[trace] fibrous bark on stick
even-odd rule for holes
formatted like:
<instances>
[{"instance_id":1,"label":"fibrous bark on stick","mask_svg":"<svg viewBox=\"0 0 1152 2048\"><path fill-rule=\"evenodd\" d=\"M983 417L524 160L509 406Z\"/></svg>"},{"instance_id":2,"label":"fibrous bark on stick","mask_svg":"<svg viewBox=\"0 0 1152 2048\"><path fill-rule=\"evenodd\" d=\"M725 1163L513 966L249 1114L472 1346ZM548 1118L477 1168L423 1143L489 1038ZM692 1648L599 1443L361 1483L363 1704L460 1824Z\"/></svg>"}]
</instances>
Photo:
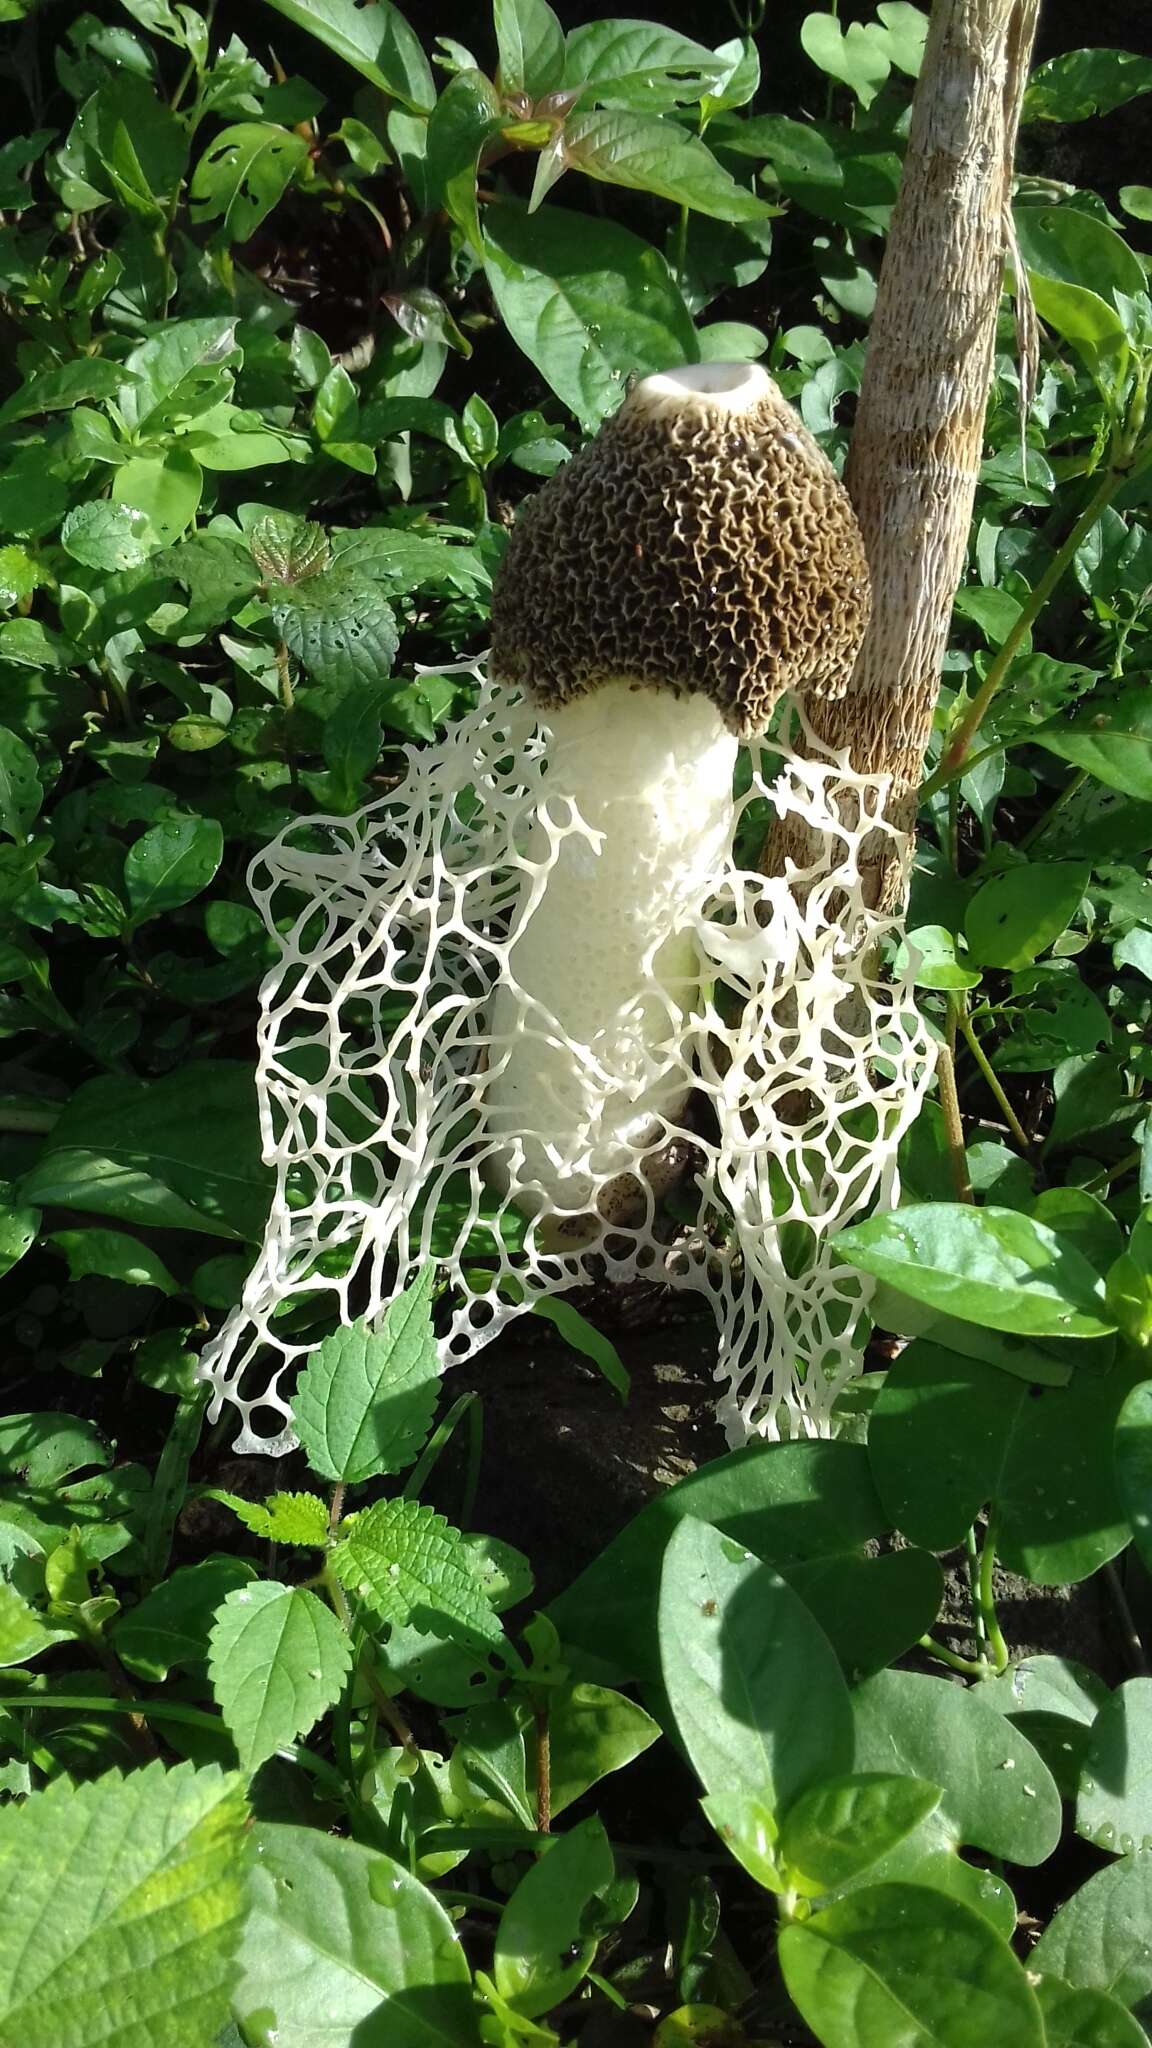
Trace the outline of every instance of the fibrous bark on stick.
<instances>
[{"instance_id":1,"label":"fibrous bark on stick","mask_svg":"<svg viewBox=\"0 0 1152 2048\"><path fill-rule=\"evenodd\" d=\"M863 534L873 582L873 615L846 697L808 713L817 740L832 750L846 749L855 771L892 774L888 821L910 835L956 590L962 576L980 460L1010 219L1013 152L1040 0L936 0L914 101L907 155L883 264L846 478ZM873 902L885 909L901 902L908 872L889 836L876 840L870 886ZM807 863L802 829L794 818L778 827L766 843L762 865L768 873L781 873L788 857Z\"/></svg>"}]
</instances>

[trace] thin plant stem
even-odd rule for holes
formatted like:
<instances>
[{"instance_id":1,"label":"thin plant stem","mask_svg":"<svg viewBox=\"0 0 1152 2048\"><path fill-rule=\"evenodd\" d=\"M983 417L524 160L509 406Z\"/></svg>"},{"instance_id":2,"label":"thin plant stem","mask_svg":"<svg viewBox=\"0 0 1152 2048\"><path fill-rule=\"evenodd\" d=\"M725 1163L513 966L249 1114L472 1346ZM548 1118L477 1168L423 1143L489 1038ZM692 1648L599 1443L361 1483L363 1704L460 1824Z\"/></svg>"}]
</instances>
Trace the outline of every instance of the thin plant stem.
<instances>
[{"instance_id":1,"label":"thin plant stem","mask_svg":"<svg viewBox=\"0 0 1152 2048\"><path fill-rule=\"evenodd\" d=\"M418 1755L418 1744L403 1716L381 1684L357 1637L350 1609L343 1588L329 1567L319 1575L317 1582L322 1585L343 1627L354 1641L354 1669L368 1690L381 1717L403 1748Z\"/></svg>"},{"instance_id":2,"label":"thin plant stem","mask_svg":"<svg viewBox=\"0 0 1152 2048\"><path fill-rule=\"evenodd\" d=\"M995 1604L994 1591L994 1572L996 1552L996 1531L994 1518L990 1517L986 1529L980 1557L979 1584L979 1605L984 1618L986 1633L996 1675L1001 1675L1007 1668L1010 1661L1010 1654L1001 1630Z\"/></svg>"},{"instance_id":3,"label":"thin plant stem","mask_svg":"<svg viewBox=\"0 0 1152 2048\"><path fill-rule=\"evenodd\" d=\"M988 1668L986 1662L966 1658L937 1641L929 1632L918 1639L920 1647L951 1669L970 1677L979 1678L986 1676Z\"/></svg>"},{"instance_id":4,"label":"thin plant stem","mask_svg":"<svg viewBox=\"0 0 1152 2048\"><path fill-rule=\"evenodd\" d=\"M536 1814L538 1832L545 1835L550 1832L551 1816L551 1771L549 1711L546 1704L535 1708Z\"/></svg>"},{"instance_id":5,"label":"thin plant stem","mask_svg":"<svg viewBox=\"0 0 1152 2048\"><path fill-rule=\"evenodd\" d=\"M929 798L951 778L956 769L964 766L970 745L1019 650L1055 588L1062 579L1086 537L1127 478L1127 470L1109 469L1038 581L993 660L984 681L947 746L941 766L922 788L922 800Z\"/></svg>"},{"instance_id":6,"label":"thin plant stem","mask_svg":"<svg viewBox=\"0 0 1152 2048\"><path fill-rule=\"evenodd\" d=\"M1109 1560L1104 1567L1104 1575L1121 1623L1122 1635L1134 1668L1143 1676L1152 1675L1152 1664L1139 1631L1115 1560Z\"/></svg>"},{"instance_id":7,"label":"thin plant stem","mask_svg":"<svg viewBox=\"0 0 1152 2048\"><path fill-rule=\"evenodd\" d=\"M686 264L686 248L689 218L689 207L682 203L676 230L674 249L673 267L678 285L682 285Z\"/></svg>"},{"instance_id":8,"label":"thin plant stem","mask_svg":"<svg viewBox=\"0 0 1152 2048\"><path fill-rule=\"evenodd\" d=\"M979 1571L980 1561L975 1526L970 1526L965 1535L965 1550L968 1569L969 1587L975 1634L982 1664L987 1664L987 1633L984 1613L981 1605L979 1589Z\"/></svg>"},{"instance_id":9,"label":"thin plant stem","mask_svg":"<svg viewBox=\"0 0 1152 2048\"><path fill-rule=\"evenodd\" d=\"M459 1396L441 1420L416 1464L412 1469L402 1490L402 1498L407 1499L416 1498L462 1418L479 1399L474 1390Z\"/></svg>"},{"instance_id":10,"label":"thin plant stem","mask_svg":"<svg viewBox=\"0 0 1152 2048\"><path fill-rule=\"evenodd\" d=\"M1051 822L1088 779L1088 771L1080 768L1070 779L1051 804L1018 843L1021 851L1027 851L1047 829Z\"/></svg>"},{"instance_id":11,"label":"thin plant stem","mask_svg":"<svg viewBox=\"0 0 1152 2048\"><path fill-rule=\"evenodd\" d=\"M483 1450L483 1405L477 1399L467 1411L468 1430L467 1453L467 1463L461 1507L461 1525L466 1529L470 1527L473 1520L480 1475Z\"/></svg>"},{"instance_id":12,"label":"thin plant stem","mask_svg":"<svg viewBox=\"0 0 1152 2048\"><path fill-rule=\"evenodd\" d=\"M1031 1145L1027 1135L993 1070L966 1011L960 1011L959 1025L965 1041L1017 1144L1026 1155L1031 1152Z\"/></svg>"},{"instance_id":13,"label":"thin plant stem","mask_svg":"<svg viewBox=\"0 0 1152 2048\"><path fill-rule=\"evenodd\" d=\"M937 1048L937 1077L954 1189L957 1199L963 1203L972 1204L974 1200L967 1164L963 1128L955 1079L954 1048L956 1017L954 1001L950 998L948 1004L948 1032Z\"/></svg>"},{"instance_id":14,"label":"thin plant stem","mask_svg":"<svg viewBox=\"0 0 1152 2048\"><path fill-rule=\"evenodd\" d=\"M1143 1147L1138 1146L1125 1153L1119 1161L1105 1168L1085 1182L1081 1184L1083 1192L1093 1193L1102 1188L1107 1189L1112 1182L1125 1173L1139 1166L1143 1157Z\"/></svg>"}]
</instances>

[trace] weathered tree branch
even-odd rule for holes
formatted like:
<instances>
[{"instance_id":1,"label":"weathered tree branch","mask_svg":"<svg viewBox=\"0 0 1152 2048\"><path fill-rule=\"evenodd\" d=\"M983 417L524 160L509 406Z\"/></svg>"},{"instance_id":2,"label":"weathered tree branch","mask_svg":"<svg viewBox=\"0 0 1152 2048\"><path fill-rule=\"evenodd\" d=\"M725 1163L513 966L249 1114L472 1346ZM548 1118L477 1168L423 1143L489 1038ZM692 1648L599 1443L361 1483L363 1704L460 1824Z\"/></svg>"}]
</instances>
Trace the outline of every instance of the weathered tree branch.
<instances>
[{"instance_id":1,"label":"weathered tree branch","mask_svg":"<svg viewBox=\"0 0 1152 2048\"><path fill-rule=\"evenodd\" d=\"M956 590L963 572L981 451L1006 248L1014 146L1040 0L936 0L914 102L908 149L881 275L846 479L863 530L873 586L873 617L847 695L841 702L806 706L818 740L833 749L847 748L855 770L892 773L889 820L911 831ZM903 899L906 875L888 840L876 846L871 894L875 903L893 907ZM788 855L804 863L807 851L792 829L769 837L762 866L778 874Z\"/></svg>"}]
</instances>

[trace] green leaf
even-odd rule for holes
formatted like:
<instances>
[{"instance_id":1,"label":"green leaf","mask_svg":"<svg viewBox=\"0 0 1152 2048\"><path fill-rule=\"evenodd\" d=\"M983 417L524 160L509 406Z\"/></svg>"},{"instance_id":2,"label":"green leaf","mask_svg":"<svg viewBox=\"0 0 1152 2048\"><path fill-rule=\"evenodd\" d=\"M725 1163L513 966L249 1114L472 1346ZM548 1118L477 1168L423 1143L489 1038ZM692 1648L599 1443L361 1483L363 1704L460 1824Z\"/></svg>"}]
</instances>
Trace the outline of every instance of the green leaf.
<instances>
[{"instance_id":1,"label":"green leaf","mask_svg":"<svg viewBox=\"0 0 1152 2048\"><path fill-rule=\"evenodd\" d=\"M1152 1678L1135 1678L1120 1686L1101 1707L1094 1724L1081 1775L1076 1811L1076 1832L1109 1852L1127 1854L1152 1842Z\"/></svg>"},{"instance_id":2,"label":"green leaf","mask_svg":"<svg viewBox=\"0 0 1152 2048\"><path fill-rule=\"evenodd\" d=\"M24 841L29 826L38 814L43 798L36 757L23 741L6 727L0 726L0 830L18 843Z\"/></svg>"},{"instance_id":3,"label":"green leaf","mask_svg":"<svg viewBox=\"0 0 1152 2048\"><path fill-rule=\"evenodd\" d=\"M228 1595L251 1582L256 1570L245 1560L231 1556L215 1556L176 1570L134 1607L121 1614L109 1634L118 1660L137 1676L151 1683L161 1683L173 1668L200 1670L207 1660L210 1631L216 1612Z\"/></svg>"},{"instance_id":4,"label":"green leaf","mask_svg":"<svg viewBox=\"0 0 1152 2048\"><path fill-rule=\"evenodd\" d=\"M428 124L425 166L431 202L442 207L465 233L478 255L483 249L476 185L481 155L488 143L498 136L507 119L500 96L492 82L478 70L464 70L452 78L440 96Z\"/></svg>"},{"instance_id":5,"label":"green leaf","mask_svg":"<svg viewBox=\"0 0 1152 2048\"><path fill-rule=\"evenodd\" d=\"M586 23L574 29L567 38L563 82L566 89L582 86L581 104L658 113L701 100L717 86L728 68L721 55L665 26L645 21L607 19Z\"/></svg>"},{"instance_id":6,"label":"green leaf","mask_svg":"<svg viewBox=\"0 0 1152 2048\"><path fill-rule=\"evenodd\" d=\"M1044 322L1081 352L1091 369L1101 357L1120 350L1125 346L1125 330L1120 316L1107 301L1089 289L1033 273L1028 276L1032 299L1037 313Z\"/></svg>"},{"instance_id":7,"label":"green leaf","mask_svg":"<svg viewBox=\"0 0 1152 2048\"><path fill-rule=\"evenodd\" d=\"M25 1254L35 1241L41 1225L41 1213L38 1208L20 1203L13 1199L14 1192L10 1183L0 1182L0 1275L9 1271Z\"/></svg>"},{"instance_id":8,"label":"green leaf","mask_svg":"<svg viewBox=\"0 0 1152 2048\"><path fill-rule=\"evenodd\" d=\"M261 513L247 530L251 553L262 575L276 582L289 584L304 580L330 566L331 544L321 525L293 513L275 509Z\"/></svg>"},{"instance_id":9,"label":"green leaf","mask_svg":"<svg viewBox=\"0 0 1152 2048\"><path fill-rule=\"evenodd\" d=\"M1146 1564L1152 1565L1152 1381L1144 1380L1130 1390L1117 1420L1114 1451L1117 1484L1120 1499L1131 1526L1132 1540Z\"/></svg>"},{"instance_id":10,"label":"green leaf","mask_svg":"<svg viewBox=\"0 0 1152 2048\"><path fill-rule=\"evenodd\" d=\"M501 1639L501 1628L470 1565L461 1534L431 1508L402 1498L379 1502L345 1522L343 1540L331 1551L330 1564L341 1584L384 1621L411 1625L426 1633L461 1642L465 1648Z\"/></svg>"},{"instance_id":11,"label":"green leaf","mask_svg":"<svg viewBox=\"0 0 1152 2048\"><path fill-rule=\"evenodd\" d=\"M675 367L696 357L696 342L690 316L662 257L646 243L615 223L557 209L544 220L506 202L485 208L484 267L499 312L512 337L556 393L590 432L622 398L625 376Z\"/></svg>"},{"instance_id":12,"label":"green leaf","mask_svg":"<svg viewBox=\"0 0 1152 2048\"><path fill-rule=\"evenodd\" d=\"M600 181L648 192L726 222L756 221L771 217L772 207L740 184L720 164L705 143L658 116L646 116L624 111L605 110L570 117L557 141L555 175L573 168Z\"/></svg>"},{"instance_id":13,"label":"green leaf","mask_svg":"<svg viewBox=\"0 0 1152 2048\"><path fill-rule=\"evenodd\" d=\"M209 145L197 164L189 187L193 220L199 224L220 219L223 233L229 242L244 242L279 201L308 156L308 145L300 134L266 122L245 122L224 129Z\"/></svg>"},{"instance_id":14,"label":"green leaf","mask_svg":"<svg viewBox=\"0 0 1152 2048\"><path fill-rule=\"evenodd\" d=\"M111 500L132 510L143 523L141 530L152 542L162 545L177 541L195 518L203 489L203 471L193 455L176 443L161 456L147 455L132 458L115 471L111 488Z\"/></svg>"},{"instance_id":15,"label":"green leaf","mask_svg":"<svg viewBox=\"0 0 1152 2048\"><path fill-rule=\"evenodd\" d=\"M535 101L559 84L564 71L565 41L563 28L546 0L493 0L493 19L499 55L499 81L502 92L524 93Z\"/></svg>"},{"instance_id":16,"label":"green leaf","mask_svg":"<svg viewBox=\"0 0 1152 2048\"><path fill-rule=\"evenodd\" d=\"M923 1549L907 1548L890 1554L866 1557L848 1553L791 1565L781 1574L808 1608L834 1648L844 1674L851 1683L889 1665L913 1647L936 1620L944 1591L940 1564Z\"/></svg>"},{"instance_id":17,"label":"green leaf","mask_svg":"<svg viewBox=\"0 0 1152 2048\"><path fill-rule=\"evenodd\" d=\"M864 108L869 107L889 75L890 63L886 35L873 24L850 23L845 31L834 13L814 12L806 16L801 24L800 39L805 52L817 67L852 90Z\"/></svg>"},{"instance_id":18,"label":"green leaf","mask_svg":"<svg viewBox=\"0 0 1152 2048\"><path fill-rule=\"evenodd\" d=\"M124 383L124 369L118 364L96 357L87 357L46 368L19 388L0 409L0 425L55 411L67 411L87 400L111 398Z\"/></svg>"},{"instance_id":19,"label":"green leaf","mask_svg":"<svg viewBox=\"0 0 1152 2048\"><path fill-rule=\"evenodd\" d=\"M296 583L273 586L269 592L274 623L284 642L318 684L342 692L389 675L399 641L394 613L377 584L353 568L336 567L310 575Z\"/></svg>"},{"instance_id":20,"label":"green leaf","mask_svg":"<svg viewBox=\"0 0 1152 2048\"><path fill-rule=\"evenodd\" d=\"M912 1541L942 1552L958 1544L988 1501L997 1507L998 1545L1005 1562L1040 1584L1060 1584L1085 1578L1126 1546L1129 1529L1108 1453L1115 1422L1139 1366L1115 1366L1104 1378L1080 1374L1068 1386L1038 1388L1005 1376L994 1367L922 1339L910 1346L892 1365L869 1421L869 1452L876 1484L896 1526ZM1053 1469L1062 1475L1059 1489L1051 1486Z\"/></svg>"},{"instance_id":21,"label":"green leaf","mask_svg":"<svg viewBox=\"0 0 1152 2048\"><path fill-rule=\"evenodd\" d=\"M1015 969L1028 966L1061 935L1077 912L1091 876L1087 863L1055 862L1014 868L993 877L976 891L965 916L965 931L973 961L986 966Z\"/></svg>"},{"instance_id":22,"label":"green leaf","mask_svg":"<svg viewBox=\"0 0 1152 2048\"><path fill-rule=\"evenodd\" d=\"M391 0L374 0L370 7L357 6L356 0L269 0L279 13L309 33L352 66L373 85L411 109L426 112L436 103L432 75L416 34Z\"/></svg>"},{"instance_id":23,"label":"green leaf","mask_svg":"<svg viewBox=\"0 0 1152 2048\"><path fill-rule=\"evenodd\" d=\"M1125 102L1152 89L1152 59L1116 49L1076 49L1039 65L1031 76L1025 96L1022 117L1025 122L1041 120L1068 122L1090 119L1093 115L1108 113Z\"/></svg>"},{"instance_id":24,"label":"green leaf","mask_svg":"<svg viewBox=\"0 0 1152 2048\"><path fill-rule=\"evenodd\" d=\"M10 1584L0 1578L0 1668L8 1669L30 1661L55 1644L72 1638L73 1629L50 1627Z\"/></svg>"},{"instance_id":25,"label":"green leaf","mask_svg":"<svg viewBox=\"0 0 1152 2048\"><path fill-rule=\"evenodd\" d=\"M554 1296L539 1296L531 1303L531 1312L552 1323L566 1343L574 1350L592 1360L604 1378L625 1401L628 1396L631 1380L615 1346L610 1339L597 1329L567 1300Z\"/></svg>"},{"instance_id":26,"label":"green leaf","mask_svg":"<svg viewBox=\"0 0 1152 2048\"><path fill-rule=\"evenodd\" d=\"M259 576L248 549L223 536L199 533L153 557L152 568L180 584L186 596L187 612L178 629L181 636L200 636L231 619L258 588Z\"/></svg>"},{"instance_id":27,"label":"green leaf","mask_svg":"<svg viewBox=\"0 0 1152 2048\"><path fill-rule=\"evenodd\" d=\"M72 1474L96 1466L105 1467L112 1461L108 1446L94 1424L84 1418L55 1411L11 1413L0 1418L0 1474L7 1478L19 1474L30 1488L52 1489Z\"/></svg>"},{"instance_id":28,"label":"green leaf","mask_svg":"<svg viewBox=\"0 0 1152 2048\"><path fill-rule=\"evenodd\" d=\"M169 819L150 828L130 848L124 861L124 885L135 928L188 902L201 893L215 877L224 853L223 829L216 819L200 816Z\"/></svg>"},{"instance_id":29,"label":"green leaf","mask_svg":"<svg viewBox=\"0 0 1152 2048\"><path fill-rule=\"evenodd\" d=\"M609 1773L622 1769L659 1739L659 1725L638 1705L622 1693L591 1684L577 1683L548 1689L551 1812L555 1817Z\"/></svg>"},{"instance_id":30,"label":"green leaf","mask_svg":"<svg viewBox=\"0 0 1152 2048\"><path fill-rule=\"evenodd\" d=\"M124 1778L117 1771L86 1783L63 1778L23 1802L0 1809L0 1872L8 1899L0 1930L0 2034L24 2048L64 2048L65 2043L99 2044L104 2048L188 2048L212 2041L228 2019L237 1948L246 1912L243 1791L236 1775L181 1764L168 1771L158 1761Z\"/></svg>"},{"instance_id":31,"label":"green leaf","mask_svg":"<svg viewBox=\"0 0 1152 2048\"><path fill-rule=\"evenodd\" d=\"M180 1071L150 1082L110 1075L83 1084L70 1099L20 1189L24 1200L79 1209L138 1224L190 1229L259 1241L273 1180L261 1160L258 1118L251 1069L238 1061L188 1061Z\"/></svg>"},{"instance_id":32,"label":"green leaf","mask_svg":"<svg viewBox=\"0 0 1152 2048\"><path fill-rule=\"evenodd\" d=\"M1098 1337L1112 1328L1104 1303L1102 1282L1072 1243L1017 1211L940 1202L910 1205L841 1230L835 1241L843 1258L913 1298L965 1321L980 1322L993 1329L1033 1336Z\"/></svg>"},{"instance_id":33,"label":"green leaf","mask_svg":"<svg viewBox=\"0 0 1152 2048\"><path fill-rule=\"evenodd\" d=\"M227 1594L209 1637L209 1670L214 1696L235 1743L243 1767L250 1773L285 1744L307 1733L340 1696L352 1662L351 1642L330 1608L306 1588L259 1581Z\"/></svg>"},{"instance_id":34,"label":"green leaf","mask_svg":"<svg viewBox=\"0 0 1152 2048\"><path fill-rule=\"evenodd\" d=\"M789 1994L818 2037L841 2048L888 2048L897 2041L921 2048L985 2048L992 2041L1011 2042L1013 2048L1046 2048L1041 2011L1021 1963L983 1918L959 1902L917 1885L891 1883L871 1886L801 1922L784 1926L779 1938L779 1961Z\"/></svg>"},{"instance_id":35,"label":"green leaf","mask_svg":"<svg viewBox=\"0 0 1152 2048\"><path fill-rule=\"evenodd\" d=\"M1046 2048L1147 2048L1147 2034L1121 2003L1099 1990L1072 1987L1046 1975L1034 1986L1044 2022Z\"/></svg>"},{"instance_id":36,"label":"green leaf","mask_svg":"<svg viewBox=\"0 0 1152 2048\"><path fill-rule=\"evenodd\" d=\"M439 1388L440 1366L430 1310L436 1268L429 1263L415 1283L390 1303L379 1329L371 1330L362 1318L349 1328L338 1329L323 1341L300 1377L293 1401L293 1422L313 1470L325 1478L352 1484L402 1470L414 1461L431 1425Z\"/></svg>"},{"instance_id":37,"label":"green leaf","mask_svg":"<svg viewBox=\"0 0 1152 2048\"><path fill-rule=\"evenodd\" d=\"M708 1524L687 1517L666 1547L659 1608L659 1624L664 1686L677 1730L706 1791L726 1794L740 1789L774 1809L783 1808L815 1779L852 1766L852 1712L848 1693L831 1645L796 1594L775 1571Z\"/></svg>"},{"instance_id":38,"label":"green leaf","mask_svg":"<svg viewBox=\"0 0 1152 2048\"><path fill-rule=\"evenodd\" d=\"M1077 768L1085 770L1098 781L1140 801L1152 803L1152 713L1147 690L1142 686L1124 689L1113 703L1078 723L1069 722L1043 727L1030 736L1033 742Z\"/></svg>"},{"instance_id":39,"label":"green leaf","mask_svg":"<svg viewBox=\"0 0 1152 2048\"><path fill-rule=\"evenodd\" d=\"M148 536L148 524L144 514L126 506L99 500L74 507L64 521L60 536L61 545L74 560L100 571L115 573L139 567L149 558L153 545Z\"/></svg>"},{"instance_id":40,"label":"green leaf","mask_svg":"<svg viewBox=\"0 0 1152 2048\"><path fill-rule=\"evenodd\" d=\"M1060 1907L1031 1956L1034 1969L1072 1985L1107 1992L1129 2007L1152 1996L1152 1947L1148 1940L1152 1919L1152 1851L1142 1850L1114 1862L1091 1878Z\"/></svg>"},{"instance_id":41,"label":"green leaf","mask_svg":"<svg viewBox=\"0 0 1152 2048\"><path fill-rule=\"evenodd\" d=\"M1029 273L1094 291L1107 300L1117 291L1132 296L1147 290L1143 267L1120 235L1095 216L1069 207L1019 205L1014 212L1017 243Z\"/></svg>"},{"instance_id":42,"label":"green leaf","mask_svg":"<svg viewBox=\"0 0 1152 2048\"><path fill-rule=\"evenodd\" d=\"M1108 1696L1108 1688L1087 1669L1062 1658L1041 1656L1021 1660L1000 1677L982 1684L981 1698L1006 1714L1035 1747L1054 1777L1063 1798L1073 1802L1077 1794L1080 1771L1094 1718Z\"/></svg>"},{"instance_id":43,"label":"green leaf","mask_svg":"<svg viewBox=\"0 0 1152 2048\"><path fill-rule=\"evenodd\" d=\"M327 1507L318 1496L302 1492L273 1494L263 1503L251 1502L224 1489L208 1489L209 1496L227 1506L248 1529L271 1542L310 1547L325 1547L330 1531Z\"/></svg>"},{"instance_id":44,"label":"green leaf","mask_svg":"<svg viewBox=\"0 0 1152 2048\"><path fill-rule=\"evenodd\" d=\"M56 1247L67 1260L70 1277L74 1280L97 1275L125 1284L151 1287L169 1296L179 1293L179 1287L159 1255L138 1239L121 1232L97 1228L57 1231L49 1234L46 1241Z\"/></svg>"},{"instance_id":45,"label":"green leaf","mask_svg":"<svg viewBox=\"0 0 1152 2048\"><path fill-rule=\"evenodd\" d=\"M956 936L944 927L927 925L915 928L907 933L900 950L900 965L905 971L914 959L913 984L921 988L940 990L963 990L977 986L981 978L979 971L966 966L958 955L958 942Z\"/></svg>"},{"instance_id":46,"label":"green leaf","mask_svg":"<svg viewBox=\"0 0 1152 2048\"><path fill-rule=\"evenodd\" d=\"M614 1860L602 1823L594 1816L554 1841L520 1881L504 1909L496 1934L492 1975L497 1989L513 2010L530 2018L545 2014L574 1991L593 1961L598 1941L583 1936L582 1922L586 1907L614 1880Z\"/></svg>"},{"instance_id":47,"label":"green leaf","mask_svg":"<svg viewBox=\"0 0 1152 2048\"><path fill-rule=\"evenodd\" d=\"M258 2039L272 2014L280 2048L384 2048L481 2048L468 1966L453 1923L430 1891L399 1862L313 1828L264 1824L254 1828L249 1914L241 1954L241 1977L232 2008Z\"/></svg>"},{"instance_id":48,"label":"green leaf","mask_svg":"<svg viewBox=\"0 0 1152 2048\"><path fill-rule=\"evenodd\" d=\"M885 1875L917 1877L916 1863L931 1851L967 1845L1021 1865L1037 1866L1053 1853L1061 1834L1061 1805L1056 1785L1037 1752L1015 1726L982 1698L979 1689L966 1690L945 1679L889 1670L866 1681L854 1691L857 1771L907 1774L942 1787L940 1804L888 1860Z\"/></svg>"},{"instance_id":49,"label":"green leaf","mask_svg":"<svg viewBox=\"0 0 1152 2048\"><path fill-rule=\"evenodd\" d=\"M547 1610L567 1649L577 1651L594 1676L607 1674L620 1683L633 1678L659 1679L660 1660L656 1618L663 1558L672 1533L687 1516L708 1522L784 1572L800 1562L860 1549L891 1526L874 1487L864 1448L845 1442L800 1441L780 1444L755 1443L710 1463L656 1497Z\"/></svg>"},{"instance_id":50,"label":"green leaf","mask_svg":"<svg viewBox=\"0 0 1152 2048\"><path fill-rule=\"evenodd\" d=\"M779 1854L800 1892L813 1896L830 1892L862 1874L912 1832L940 1804L941 1788L915 1777L870 1773L829 1778L812 1786L785 1812L780 1826Z\"/></svg>"}]
</instances>

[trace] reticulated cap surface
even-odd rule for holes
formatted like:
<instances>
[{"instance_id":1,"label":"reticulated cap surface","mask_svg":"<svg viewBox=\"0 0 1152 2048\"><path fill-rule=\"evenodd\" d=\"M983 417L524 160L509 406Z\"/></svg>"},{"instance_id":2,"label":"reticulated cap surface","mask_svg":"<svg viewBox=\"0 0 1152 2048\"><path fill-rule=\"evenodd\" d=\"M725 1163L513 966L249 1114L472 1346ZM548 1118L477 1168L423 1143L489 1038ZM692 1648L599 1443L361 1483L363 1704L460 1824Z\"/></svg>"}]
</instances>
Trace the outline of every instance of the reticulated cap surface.
<instances>
[{"instance_id":1,"label":"reticulated cap surface","mask_svg":"<svg viewBox=\"0 0 1152 2048\"><path fill-rule=\"evenodd\" d=\"M707 694L738 735L761 731L785 690L831 698L844 694L867 623L871 601L866 557L851 504L829 461L767 373L755 365L711 363L643 379L594 439L549 480L520 516L496 580L493 619L493 671L551 709L613 678Z\"/></svg>"}]
</instances>

